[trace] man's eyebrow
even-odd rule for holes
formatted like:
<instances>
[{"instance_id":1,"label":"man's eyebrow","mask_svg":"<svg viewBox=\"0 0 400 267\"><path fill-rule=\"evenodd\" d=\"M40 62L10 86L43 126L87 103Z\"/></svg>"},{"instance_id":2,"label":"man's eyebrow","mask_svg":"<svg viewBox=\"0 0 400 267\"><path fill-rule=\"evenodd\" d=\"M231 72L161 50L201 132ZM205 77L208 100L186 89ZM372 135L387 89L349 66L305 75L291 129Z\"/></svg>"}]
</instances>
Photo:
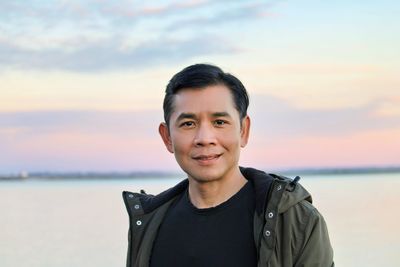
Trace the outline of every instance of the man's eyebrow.
<instances>
[{"instance_id":1,"label":"man's eyebrow","mask_svg":"<svg viewBox=\"0 0 400 267\"><path fill-rule=\"evenodd\" d=\"M176 121L179 121L185 119L195 119L196 117L196 115L192 113L182 113L177 117Z\"/></svg>"},{"instance_id":2,"label":"man's eyebrow","mask_svg":"<svg viewBox=\"0 0 400 267\"><path fill-rule=\"evenodd\" d=\"M195 119L198 117L193 113L187 113L183 112L177 117L176 121L179 121L185 119ZM218 117L226 117L230 118L232 116L227 112L215 112L210 115L215 118Z\"/></svg>"},{"instance_id":3,"label":"man's eyebrow","mask_svg":"<svg viewBox=\"0 0 400 267\"><path fill-rule=\"evenodd\" d=\"M216 112L211 114L213 115L211 116L216 117L231 117L231 115L227 112Z\"/></svg>"}]
</instances>

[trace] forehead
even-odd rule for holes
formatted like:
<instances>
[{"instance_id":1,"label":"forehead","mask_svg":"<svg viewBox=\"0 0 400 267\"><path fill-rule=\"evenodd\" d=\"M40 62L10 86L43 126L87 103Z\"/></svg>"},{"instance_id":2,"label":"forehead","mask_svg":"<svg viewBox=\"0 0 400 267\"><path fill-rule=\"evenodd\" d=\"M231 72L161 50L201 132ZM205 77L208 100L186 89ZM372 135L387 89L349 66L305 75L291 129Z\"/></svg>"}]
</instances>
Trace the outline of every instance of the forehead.
<instances>
[{"instance_id":1,"label":"forehead","mask_svg":"<svg viewBox=\"0 0 400 267\"><path fill-rule=\"evenodd\" d=\"M220 85L215 85L209 86L202 88L194 88L182 89L174 96L173 107L174 113L189 112L195 113L202 112L219 112L224 111L229 112L233 112L236 110L232 94L228 88L224 85L218 84Z\"/></svg>"}]
</instances>

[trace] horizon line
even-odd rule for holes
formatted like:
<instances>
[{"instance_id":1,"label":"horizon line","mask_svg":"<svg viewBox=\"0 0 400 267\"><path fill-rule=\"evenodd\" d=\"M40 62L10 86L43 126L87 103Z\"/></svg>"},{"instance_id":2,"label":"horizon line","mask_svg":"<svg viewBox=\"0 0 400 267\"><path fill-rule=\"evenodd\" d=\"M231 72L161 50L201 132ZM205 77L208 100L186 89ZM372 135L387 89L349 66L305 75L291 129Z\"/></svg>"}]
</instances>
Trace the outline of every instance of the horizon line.
<instances>
[{"instance_id":1,"label":"horizon line","mask_svg":"<svg viewBox=\"0 0 400 267\"><path fill-rule=\"evenodd\" d=\"M134 178L143 177L141 178L150 177L168 177L182 174L182 171L154 170L134 170L132 171L34 171L30 172L26 171L7 173L0 173L0 179L15 178L27 179L28 178L107 178ZM345 174L356 174L379 173L395 173L400 172L400 165L395 166L375 166L353 167L316 167L296 168L274 169L267 171L263 167L261 170L271 173L280 173L284 175L314 175L325 174L327 175L332 174L336 175Z\"/></svg>"}]
</instances>

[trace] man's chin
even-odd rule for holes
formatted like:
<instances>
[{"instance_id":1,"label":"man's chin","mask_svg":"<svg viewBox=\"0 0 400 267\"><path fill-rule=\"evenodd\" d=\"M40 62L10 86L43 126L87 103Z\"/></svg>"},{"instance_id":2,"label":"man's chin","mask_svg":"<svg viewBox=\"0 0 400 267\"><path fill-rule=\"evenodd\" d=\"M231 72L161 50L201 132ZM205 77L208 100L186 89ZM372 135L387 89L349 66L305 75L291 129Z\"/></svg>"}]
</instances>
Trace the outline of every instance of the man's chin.
<instances>
[{"instance_id":1,"label":"man's chin","mask_svg":"<svg viewBox=\"0 0 400 267\"><path fill-rule=\"evenodd\" d=\"M188 172L189 179L191 179L197 182L198 183L205 183L217 181L223 178L219 171L215 170L212 170L208 169L210 170L205 170L197 172Z\"/></svg>"}]
</instances>

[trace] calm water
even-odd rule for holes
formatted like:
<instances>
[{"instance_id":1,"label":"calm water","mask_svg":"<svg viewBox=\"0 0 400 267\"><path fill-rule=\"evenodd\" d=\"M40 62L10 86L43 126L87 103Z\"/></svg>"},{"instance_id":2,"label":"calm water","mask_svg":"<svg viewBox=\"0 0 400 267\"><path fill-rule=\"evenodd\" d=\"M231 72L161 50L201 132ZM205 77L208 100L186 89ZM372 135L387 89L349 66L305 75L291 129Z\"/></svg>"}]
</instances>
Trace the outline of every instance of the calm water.
<instances>
[{"instance_id":1,"label":"calm water","mask_svg":"<svg viewBox=\"0 0 400 267\"><path fill-rule=\"evenodd\" d=\"M175 184L179 179L145 179L140 180L92 181L42 181L4 182L0 183L0 267L26 266L31 267L104 267L125 266L127 243L128 218L121 196L123 190L135 191L143 188L149 193L157 193ZM314 203L324 216L327 222L335 252L335 261L337 266L349 267L390 266L400 266L400 230L398 223L400 216L400 174L373 175L311 176L302 178L301 182L313 195Z\"/></svg>"}]
</instances>

